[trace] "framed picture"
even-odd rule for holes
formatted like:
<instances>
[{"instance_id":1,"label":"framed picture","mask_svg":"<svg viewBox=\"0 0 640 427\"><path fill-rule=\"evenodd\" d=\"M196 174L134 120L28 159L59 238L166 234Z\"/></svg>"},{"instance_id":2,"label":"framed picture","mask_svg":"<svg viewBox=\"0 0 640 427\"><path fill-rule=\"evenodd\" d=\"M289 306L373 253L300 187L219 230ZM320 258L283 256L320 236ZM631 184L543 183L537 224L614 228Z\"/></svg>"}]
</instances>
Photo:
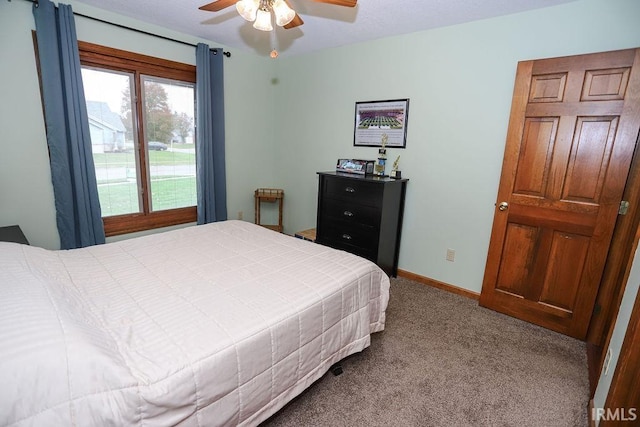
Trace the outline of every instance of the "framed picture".
<instances>
[{"instance_id":1,"label":"framed picture","mask_svg":"<svg viewBox=\"0 0 640 427\"><path fill-rule=\"evenodd\" d=\"M406 143L408 116L409 99L396 99L396 100L356 102L355 109L354 146L381 147L383 139L386 140L386 147L395 148L406 148Z\"/></svg>"},{"instance_id":2,"label":"framed picture","mask_svg":"<svg viewBox=\"0 0 640 427\"><path fill-rule=\"evenodd\" d=\"M374 170L374 161L370 160L346 159L338 159L336 167L336 171L340 172L344 172L358 174L363 175L368 174L372 174Z\"/></svg>"}]
</instances>

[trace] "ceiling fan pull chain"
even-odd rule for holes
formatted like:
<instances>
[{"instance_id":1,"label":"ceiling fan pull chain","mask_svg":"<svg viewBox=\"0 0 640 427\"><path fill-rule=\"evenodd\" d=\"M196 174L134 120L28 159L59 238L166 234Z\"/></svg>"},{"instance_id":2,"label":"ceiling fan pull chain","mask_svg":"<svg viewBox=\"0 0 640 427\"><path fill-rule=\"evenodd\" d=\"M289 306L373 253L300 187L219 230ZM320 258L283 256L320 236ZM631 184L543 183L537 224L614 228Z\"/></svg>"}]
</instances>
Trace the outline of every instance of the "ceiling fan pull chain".
<instances>
[{"instance_id":1,"label":"ceiling fan pull chain","mask_svg":"<svg viewBox=\"0 0 640 427\"><path fill-rule=\"evenodd\" d=\"M270 56L272 59L276 59L277 58L279 54L277 50L277 40L275 32L272 32L271 37L271 39L272 49L270 53Z\"/></svg>"}]
</instances>

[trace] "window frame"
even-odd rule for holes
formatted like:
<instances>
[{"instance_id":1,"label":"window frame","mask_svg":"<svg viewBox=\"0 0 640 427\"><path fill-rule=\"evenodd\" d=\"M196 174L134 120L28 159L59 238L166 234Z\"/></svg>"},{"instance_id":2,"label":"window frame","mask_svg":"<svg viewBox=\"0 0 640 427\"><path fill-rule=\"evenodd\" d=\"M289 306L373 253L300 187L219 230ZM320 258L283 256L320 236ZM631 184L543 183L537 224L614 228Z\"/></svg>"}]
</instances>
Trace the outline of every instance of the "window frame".
<instances>
[{"instance_id":1,"label":"window frame","mask_svg":"<svg viewBox=\"0 0 640 427\"><path fill-rule=\"evenodd\" d=\"M196 84L196 67L191 65L85 42L79 41L78 46L81 65L84 66L131 73L134 77L136 112L135 124L138 142L136 149L139 157L140 166L137 172L140 178L140 185L142 204L142 212L103 217L104 230L107 237L197 221L197 206L155 211L150 211L150 187L146 144L144 136L144 121L143 121L141 76L143 75L187 82Z\"/></svg>"}]
</instances>

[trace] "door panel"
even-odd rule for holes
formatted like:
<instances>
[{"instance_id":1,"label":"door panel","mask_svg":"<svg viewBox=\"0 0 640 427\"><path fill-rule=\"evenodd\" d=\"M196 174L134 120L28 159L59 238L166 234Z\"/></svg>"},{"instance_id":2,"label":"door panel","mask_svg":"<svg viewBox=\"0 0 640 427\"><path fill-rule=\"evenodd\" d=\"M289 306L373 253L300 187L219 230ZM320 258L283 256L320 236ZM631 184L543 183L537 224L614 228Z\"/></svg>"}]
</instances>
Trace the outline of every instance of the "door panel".
<instances>
[{"instance_id":1,"label":"door panel","mask_svg":"<svg viewBox=\"0 0 640 427\"><path fill-rule=\"evenodd\" d=\"M544 102L561 102L563 98L566 84L567 73L561 73L557 74L552 74L532 76L531 89L529 97L529 102L533 103Z\"/></svg>"},{"instance_id":2,"label":"door panel","mask_svg":"<svg viewBox=\"0 0 640 427\"><path fill-rule=\"evenodd\" d=\"M507 202L507 209L496 209L480 303L479 304L584 340L593 308L631 161L640 124L640 49L522 62L518 66L502 173L496 206Z\"/></svg>"},{"instance_id":3,"label":"door panel","mask_svg":"<svg viewBox=\"0 0 640 427\"><path fill-rule=\"evenodd\" d=\"M568 169L563 187L562 201L573 202L598 203L607 173L617 127L618 117L603 117L579 117L577 120L575 141L570 154Z\"/></svg>"},{"instance_id":4,"label":"door panel","mask_svg":"<svg viewBox=\"0 0 640 427\"><path fill-rule=\"evenodd\" d=\"M521 150L514 187L514 193L534 196L543 197L547 184L549 172L549 167L552 157L558 122L558 118L532 118L526 120Z\"/></svg>"},{"instance_id":5,"label":"door panel","mask_svg":"<svg viewBox=\"0 0 640 427\"><path fill-rule=\"evenodd\" d=\"M524 297L527 287L527 281L532 269L532 262L535 251L535 245L538 238L539 228L520 224L513 223L508 225L505 238L504 249L502 260L502 266L507 268L501 268L498 275L496 289L503 292L509 293L515 296Z\"/></svg>"},{"instance_id":6,"label":"door panel","mask_svg":"<svg viewBox=\"0 0 640 427\"><path fill-rule=\"evenodd\" d=\"M585 78L581 100L584 101L609 100L623 100L629 79L631 68L626 67L624 68L586 71Z\"/></svg>"},{"instance_id":7,"label":"door panel","mask_svg":"<svg viewBox=\"0 0 640 427\"><path fill-rule=\"evenodd\" d=\"M580 273L583 269L590 240L585 236L557 231L553 233L547 271L540 296L540 302L568 312L574 307L580 281Z\"/></svg>"}]
</instances>

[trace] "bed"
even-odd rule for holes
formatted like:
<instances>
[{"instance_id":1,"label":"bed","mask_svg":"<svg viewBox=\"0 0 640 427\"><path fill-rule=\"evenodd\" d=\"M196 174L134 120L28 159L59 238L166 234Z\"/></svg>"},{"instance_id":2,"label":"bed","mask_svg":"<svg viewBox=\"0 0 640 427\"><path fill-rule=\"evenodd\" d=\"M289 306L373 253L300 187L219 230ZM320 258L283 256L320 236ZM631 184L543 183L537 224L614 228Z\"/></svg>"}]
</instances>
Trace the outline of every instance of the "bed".
<instances>
[{"instance_id":1,"label":"bed","mask_svg":"<svg viewBox=\"0 0 640 427\"><path fill-rule=\"evenodd\" d=\"M389 293L389 279L376 265L357 256L278 233L244 221L227 221L181 229L82 249L54 251L13 243L0 243L0 425L20 426L65 425L123 425L184 426L256 425L268 418L328 371L338 361L369 346L371 333L383 330Z\"/></svg>"}]
</instances>

